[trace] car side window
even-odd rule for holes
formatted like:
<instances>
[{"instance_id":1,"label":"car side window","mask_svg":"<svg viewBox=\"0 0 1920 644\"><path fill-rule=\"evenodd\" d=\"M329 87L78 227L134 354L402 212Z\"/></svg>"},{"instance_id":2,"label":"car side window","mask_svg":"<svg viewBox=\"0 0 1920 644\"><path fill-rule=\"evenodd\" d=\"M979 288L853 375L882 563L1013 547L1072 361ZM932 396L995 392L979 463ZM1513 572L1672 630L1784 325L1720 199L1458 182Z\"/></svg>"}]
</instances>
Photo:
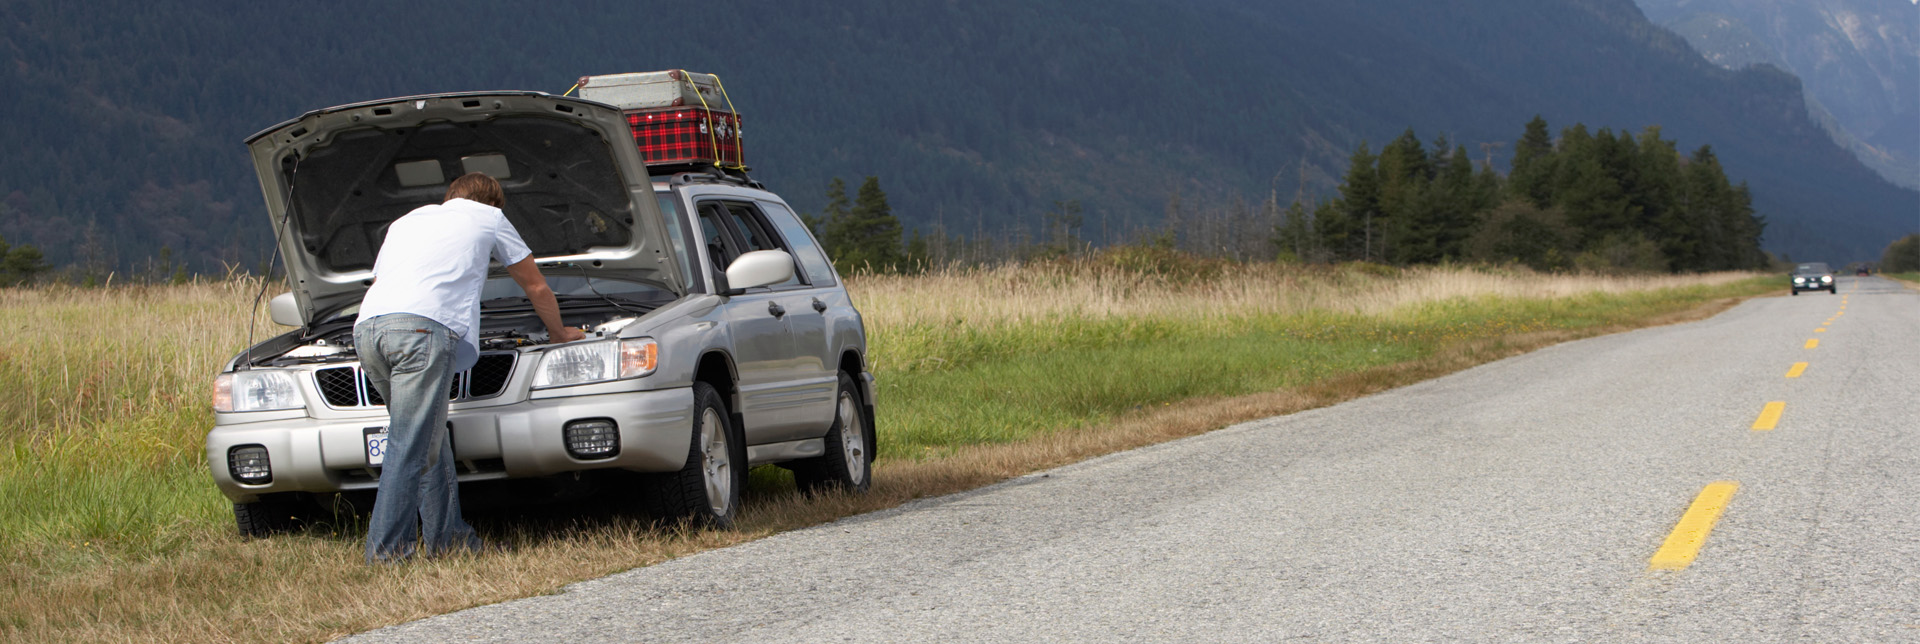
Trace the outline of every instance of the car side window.
<instances>
[{"instance_id":1,"label":"car side window","mask_svg":"<svg viewBox=\"0 0 1920 644\"><path fill-rule=\"evenodd\" d=\"M705 202L698 207L698 211L702 242L706 247L715 272L724 272L727 266L742 253L727 229L721 214L722 206L716 202Z\"/></svg>"},{"instance_id":2,"label":"car side window","mask_svg":"<svg viewBox=\"0 0 1920 644\"><path fill-rule=\"evenodd\" d=\"M716 258L724 257L724 261L716 260L716 271L722 271L743 253L762 250L781 250L793 254L781 241L756 207L749 203L726 201L706 201L699 204L701 225L711 253ZM787 281L769 286L775 290L806 287L803 273L797 265L793 274ZM717 240L723 251L713 252Z\"/></svg>"},{"instance_id":3,"label":"car side window","mask_svg":"<svg viewBox=\"0 0 1920 644\"><path fill-rule=\"evenodd\" d=\"M745 241L745 247L751 251L780 249L777 239L768 235L760 224L751 207L743 204L727 204L727 209L736 227Z\"/></svg>"},{"instance_id":4,"label":"car side window","mask_svg":"<svg viewBox=\"0 0 1920 644\"><path fill-rule=\"evenodd\" d=\"M761 202L762 211L787 242L789 252L793 254L802 266L808 282L816 287L833 286L836 282L832 266L803 223L789 210L780 204L771 202Z\"/></svg>"},{"instance_id":5,"label":"car side window","mask_svg":"<svg viewBox=\"0 0 1920 644\"><path fill-rule=\"evenodd\" d=\"M793 254L787 245L783 244L779 236L772 233L772 227L767 222L765 218L753 204L740 202L727 202L727 207L733 222L743 238L748 240L747 247L751 250L781 250ZM806 283L802 269L796 264L793 274L787 281L771 286L775 289L805 288Z\"/></svg>"}]
</instances>

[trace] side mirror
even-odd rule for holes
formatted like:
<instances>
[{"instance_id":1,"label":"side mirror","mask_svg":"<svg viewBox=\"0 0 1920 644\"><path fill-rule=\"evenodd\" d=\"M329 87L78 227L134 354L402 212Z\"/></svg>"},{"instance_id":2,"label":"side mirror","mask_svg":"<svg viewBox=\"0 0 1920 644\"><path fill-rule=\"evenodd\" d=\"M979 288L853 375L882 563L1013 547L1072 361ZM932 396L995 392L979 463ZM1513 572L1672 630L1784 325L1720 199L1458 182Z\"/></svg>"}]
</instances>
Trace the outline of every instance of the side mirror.
<instances>
[{"instance_id":1,"label":"side mirror","mask_svg":"<svg viewBox=\"0 0 1920 644\"><path fill-rule=\"evenodd\" d=\"M298 308L298 304L293 293L288 292L277 295L270 300L269 305L270 317L273 322L280 325L297 327L303 324Z\"/></svg>"},{"instance_id":2,"label":"side mirror","mask_svg":"<svg viewBox=\"0 0 1920 644\"><path fill-rule=\"evenodd\" d=\"M794 261L788 253L780 250L765 250L745 253L735 260L725 271L726 282L730 286L729 293L757 287L762 287L787 281L794 275Z\"/></svg>"}]
</instances>

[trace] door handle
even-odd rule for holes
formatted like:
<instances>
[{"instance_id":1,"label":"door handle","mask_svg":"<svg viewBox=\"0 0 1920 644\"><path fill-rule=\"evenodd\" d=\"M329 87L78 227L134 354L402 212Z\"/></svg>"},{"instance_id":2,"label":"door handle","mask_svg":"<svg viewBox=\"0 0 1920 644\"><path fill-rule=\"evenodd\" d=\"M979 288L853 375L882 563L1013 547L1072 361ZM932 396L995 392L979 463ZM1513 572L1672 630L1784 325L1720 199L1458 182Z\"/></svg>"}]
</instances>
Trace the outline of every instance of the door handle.
<instances>
[{"instance_id":1,"label":"door handle","mask_svg":"<svg viewBox=\"0 0 1920 644\"><path fill-rule=\"evenodd\" d=\"M786 310L776 302L770 302L768 308L769 313L778 318L783 317L786 312Z\"/></svg>"},{"instance_id":2,"label":"door handle","mask_svg":"<svg viewBox=\"0 0 1920 644\"><path fill-rule=\"evenodd\" d=\"M827 310L828 306L818 298L812 298L812 307L818 312L824 313Z\"/></svg>"}]
</instances>

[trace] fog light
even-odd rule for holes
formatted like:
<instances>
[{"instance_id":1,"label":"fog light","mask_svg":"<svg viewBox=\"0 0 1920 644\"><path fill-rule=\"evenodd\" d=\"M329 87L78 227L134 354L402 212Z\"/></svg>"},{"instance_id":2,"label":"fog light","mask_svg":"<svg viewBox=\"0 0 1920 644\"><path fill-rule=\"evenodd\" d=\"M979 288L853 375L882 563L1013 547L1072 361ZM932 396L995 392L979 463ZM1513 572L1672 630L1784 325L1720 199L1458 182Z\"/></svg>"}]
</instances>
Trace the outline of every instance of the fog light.
<instances>
[{"instance_id":1,"label":"fog light","mask_svg":"<svg viewBox=\"0 0 1920 644\"><path fill-rule=\"evenodd\" d=\"M231 448L229 452L229 467L232 478L244 484L259 485L271 482L271 468L266 447L259 445L245 445Z\"/></svg>"},{"instance_id":2,"label":"fog light","mask_svg":"<svg viewBox=\"0 0 1920 644\"><path fill-rule=\"evenodd\" d=\"M617 425L610 419L573 420L565 426L563 431L569 454L575 458L584 460L610 458L619 452L619 435Z\"/></svg>"}]
</instances>

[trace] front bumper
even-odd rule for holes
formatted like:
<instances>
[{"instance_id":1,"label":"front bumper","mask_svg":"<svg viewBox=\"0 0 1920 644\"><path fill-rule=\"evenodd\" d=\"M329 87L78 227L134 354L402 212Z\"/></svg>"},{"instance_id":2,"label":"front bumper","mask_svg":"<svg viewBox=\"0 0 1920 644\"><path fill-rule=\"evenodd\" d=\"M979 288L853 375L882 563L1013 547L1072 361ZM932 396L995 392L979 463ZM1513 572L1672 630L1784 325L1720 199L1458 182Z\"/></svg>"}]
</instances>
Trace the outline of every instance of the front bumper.
<instances>
[{"instance_id":1,"label":"front bumper","mask_svg":"<svg viewBox=\"0 0 1920 644\"><path fill-rule=\"evenodd\" d=\"M449 411L457 471L461 482L510 478L536 477L575 471L615 468L643 472L676 471L684 466L689 449L694 402L691 387L529 400L513 404ZM378 413L342 419L293 418L217 426L207 434L206 451L211 474L222 493L235 502L250 502L265 494L284 492L334 492L377 488L377 469L368 467L364 429L388 424L383 407ZM581 460L568 454L562 430L570 420L610 418L618 425L621 450L611 458ZM248 444L267 448L272 480L257 486L235 481L227 463L230 449Z\"/></svg>"},{"instance_id":2,"label":"front bumper","mask_svg":"<svg viewBox=\"0 0 1920 644\"><path fill-rule=\"evenodd\" d=\"M1837 289L1836 282L1823 282L1816 280L1803 283L1796 283L1791 285L1791 288L1794 293L1805 291L1828 291Z\"/></svg>"}]
</instances>

